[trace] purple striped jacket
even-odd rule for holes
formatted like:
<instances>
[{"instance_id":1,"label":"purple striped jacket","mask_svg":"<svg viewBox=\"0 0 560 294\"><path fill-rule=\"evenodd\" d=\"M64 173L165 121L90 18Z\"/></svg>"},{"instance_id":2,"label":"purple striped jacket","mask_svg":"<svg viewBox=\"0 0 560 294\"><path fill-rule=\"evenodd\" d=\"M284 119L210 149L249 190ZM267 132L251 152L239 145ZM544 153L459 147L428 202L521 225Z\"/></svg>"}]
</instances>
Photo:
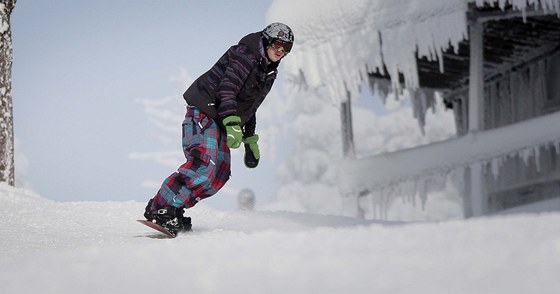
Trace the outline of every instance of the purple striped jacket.
<instances>
[{"instance_id":1,"label":"purple striped jacket","mask_svg":"<svg viewBox=\"0 0 560 294\"><path fill-rule=\"evenodd\" d=\"M254 134L256 122L256 112L270 90L276 77L279 62L267 64L263 45L261 32L257 32L248 35L241 39L239 44L230 47L211 69L199 77L185 92L183 96L187 103L197 107L204 113L212 118L221 126L224 118L231 115L239 115L244 131L244 136L249 136Z\"/></svg>"}]
</instances>

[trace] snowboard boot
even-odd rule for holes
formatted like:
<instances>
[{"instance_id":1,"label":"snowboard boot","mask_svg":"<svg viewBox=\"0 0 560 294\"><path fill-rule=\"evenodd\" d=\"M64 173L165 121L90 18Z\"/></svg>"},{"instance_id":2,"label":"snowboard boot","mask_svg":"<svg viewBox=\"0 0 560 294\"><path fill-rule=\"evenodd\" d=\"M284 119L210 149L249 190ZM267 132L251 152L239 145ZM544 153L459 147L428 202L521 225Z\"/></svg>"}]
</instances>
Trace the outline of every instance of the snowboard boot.
<instances>
[{"instance_id":1,"label":"snowboard boot","mask_svg":"<svg viewBox=\"0 0 560 294\"><path fill-rule=\"evenodd\" d=\"M184 208L176 208L172 206L166 206L162 208L156 210L152 210L152 205L153 199L151 199L146 208L144 215L148 221L154 222L161 226L172 233L173 235L177 235L179 232L192 230L191 217L184 217Z\"/></svg>"}]
</instances>

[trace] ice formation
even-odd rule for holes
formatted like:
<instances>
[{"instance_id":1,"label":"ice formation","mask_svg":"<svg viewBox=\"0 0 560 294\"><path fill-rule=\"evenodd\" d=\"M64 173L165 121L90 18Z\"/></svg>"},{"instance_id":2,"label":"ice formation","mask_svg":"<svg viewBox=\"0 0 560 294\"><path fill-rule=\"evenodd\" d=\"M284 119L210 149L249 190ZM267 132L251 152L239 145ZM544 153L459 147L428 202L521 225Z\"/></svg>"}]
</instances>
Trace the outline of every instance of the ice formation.
<instances>
[{"instance_id":1,"label":"ice formation","mask_svg":"<svg viewBox=\"0 0 560 294\"><path fill-rule=\"evenodd\" d=\"M288 88L295 89L305 88L325 93L336 106L350 97L357 97L366 80L368 73L377 72L391 75L391 82L387 85L378 84L373 87L384 93L391 91L399 93L405 88L411 93L414 115L422 126L425 112L433 103L433 95L419 90L416 57L423 57L439 62L440 70L444 71L442 53L450 48L458 51L458 43L468 38L468 25L466 15L469 4L473 3L478 6L489 5L503 9L509 4L524 13L529 6L536 5L542 8L545 12L560 15L560 0L397 0L391 1L359 0L331 1L311 0L303 2L294 0L275 0L269 10L268 20L286 22L295 32L295 45L289 57L283 63ZM417 194L424 203L430 191L444 188L450 180L460 182L464 180L465 167L488 168L496 178L506 157L519 156L528 164L534 158L537 170L541 168L539 164L540 148L544 146L554 146L559 153L560 132L550 127L560 120L559 114L522 123L521 127L473 134L454 140L406 151L380 155L355 161L343 162L341 166L343 176L340 186L344 194L359 195L370 192L372 202L383 216L383 203L391 200L394 195L412 195L409 200L414 201ZM399 73L404 77L404 86L398 80Z\"/></svg>"},{"instance_id":2,"label":"ice formation","mask_svg":"<svg viewBox=\"0 0 560 294\"><path fill-rule=\"evenodd\" d=\"M311 0L303 2L295 0L275 0L269 10L268 21L282 21L290 25L294 31L296 38L293 50L283 64L289 87L297 89L303 86L313 89L324 89L333 103L338 104L347 99L349 93L351 97L358 97L361 86L370 72L389 73L391 80L391 89L400 92L403 86L414 92L419 86L416 58L426 57L431 61L438 61L443 72L442 53L450 47L457 51L459 42L468 38L468 28L466 16L469 3L474 3L479 6L490 5L503 8L509 3L516 9L523 11L530 5L540 5L545 12L554 12L560 15L560 0L395 0L391 1L357 0L331 1ZM424 114L431 103L415 103L413 107L420 107L414 113ZM399 74L403 74L405 83L401 85L398 80ZM422 99L433 99L433 95ZM418 115L418 119L422 120L422 115Z\"/></svg>"}]
</instances>

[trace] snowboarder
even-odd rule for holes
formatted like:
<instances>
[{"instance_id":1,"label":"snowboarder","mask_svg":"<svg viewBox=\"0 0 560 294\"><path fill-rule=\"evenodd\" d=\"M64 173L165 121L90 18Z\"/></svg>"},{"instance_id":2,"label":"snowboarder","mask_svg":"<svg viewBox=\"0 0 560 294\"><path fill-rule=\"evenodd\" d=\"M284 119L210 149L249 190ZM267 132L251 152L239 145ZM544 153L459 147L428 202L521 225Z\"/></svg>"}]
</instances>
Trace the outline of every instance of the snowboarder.
<instances>
[{"instance_id":1,"label":"snowboarder","mask_svg":"<svg viewBox=\"0 0 560 294\"><path fill-rule=\"evenodd\" d=\"M293 31L284 23L272 23L263 30L243 37L238 44L230 47L211 69L198 78L185 92L183 96L187 103L186 115L182 125L182 144L186 162L179 167L177 171L166 178L156 195L149 201L144 214L147 220L155 222L174 233L191 229L191 221L189 217L184 217L184 210L193 206L201 200L213 195L220 190L230 177L230 148L239 148L243 142L245 148L244 163L250 169L258 166L260 155L258 143L259 136L255 133L256 123L256 112L270 90L276 77L278 64L291 50L294 40Z\"/></svg>"}]
</instances>

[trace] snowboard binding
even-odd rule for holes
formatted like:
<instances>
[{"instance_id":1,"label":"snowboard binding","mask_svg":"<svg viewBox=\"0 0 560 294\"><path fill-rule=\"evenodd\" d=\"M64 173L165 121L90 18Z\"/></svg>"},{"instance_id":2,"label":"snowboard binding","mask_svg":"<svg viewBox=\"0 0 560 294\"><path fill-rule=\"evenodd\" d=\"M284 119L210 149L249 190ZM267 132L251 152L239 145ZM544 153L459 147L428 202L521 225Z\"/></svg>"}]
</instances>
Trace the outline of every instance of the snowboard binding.
<instances>
[{"instance_id":1,"label":"snowboard binding","mask_svg":"<svg viewBox=\"0 0 560 294\"><path fill-rule=\"evenodd\" d=\"M171 206L166 206L155 210L151 210L153 199L151 199L148 204L145 211L144 215L147 220L160 226L166 230L174 237L180 232L186 231L190 231L192 228L191 217L184 217L184 208L178 208Z\"/></svg>"}]
</instances>

